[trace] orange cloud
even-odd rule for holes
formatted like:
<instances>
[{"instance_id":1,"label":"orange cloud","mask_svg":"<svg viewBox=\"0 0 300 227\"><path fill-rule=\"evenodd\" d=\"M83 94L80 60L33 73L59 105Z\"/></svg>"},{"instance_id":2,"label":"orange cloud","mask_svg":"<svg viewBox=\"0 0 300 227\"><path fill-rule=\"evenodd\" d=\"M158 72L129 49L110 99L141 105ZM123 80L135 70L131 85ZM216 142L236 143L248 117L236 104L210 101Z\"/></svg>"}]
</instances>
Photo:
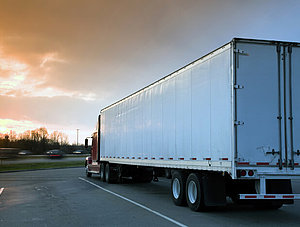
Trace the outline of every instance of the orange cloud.
<instances>
[{"instance_id":1,"label":"orange cloud","mask_svg":"<svg viewBox=\"0 0 300 227\"><path fill-rule=\"evenodd\" d=\"M62 58L55 52L46 54L40 59L40 65L36 66L32 66L14 58L5 56L2 49L0 52L0 95L14 97L18 96L33 97L50 97L63 96L81 99L88 101L95 100L96 96L94 93L90 92L86 94L76 91L69 91L52 86L47 86L47 78L49 70L51 70L51 67L55 67L55 65L50 67L48 64L51 63L66 63L67 61ZM36 69L40 67L40 70ZM30 75L30 79L28 78Z\"/></svg>"},{"instance_id":2,"label":"orange cloud","mask_svg":"<svg viewBox=\"0 0 300 227\"><path fill-rule=\"evenodd\" d=\"M0 119L0 133L5 134L10 132L11 130L14 131L19 134L27 130L32 130L39 127L40 125L35 123L31 121L25 120L20 120L20 121L9 119Z\"/></svg>"}]
</instances>

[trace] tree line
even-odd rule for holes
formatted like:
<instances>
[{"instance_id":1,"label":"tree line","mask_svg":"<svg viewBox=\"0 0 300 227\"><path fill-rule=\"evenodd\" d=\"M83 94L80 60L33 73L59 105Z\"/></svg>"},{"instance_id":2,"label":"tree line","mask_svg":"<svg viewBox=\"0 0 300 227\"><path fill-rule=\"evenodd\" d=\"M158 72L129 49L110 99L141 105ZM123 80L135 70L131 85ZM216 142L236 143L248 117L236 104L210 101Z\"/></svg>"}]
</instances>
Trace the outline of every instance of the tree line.
<instances>
[{"instance_id":1,"label":"tree line","mask_svg":"<svg viewBox=\"0 0 300 227\"><path fill-rule=\"evenodd\" d=\"M71 149L71 151L73 146L69 145L68 140L68 136L64 133L57 131L51 132L53 133L48 133L48 131L45 127L41 127L33 130L28 130L22 133L18 134L14 131L11 130L10 133L4 134L0 133L0 148L17 148L23 150L27 150L35 154L44 154L47 150L56 149L61 149L67 151Z\"/></svg>"}]
</instances>

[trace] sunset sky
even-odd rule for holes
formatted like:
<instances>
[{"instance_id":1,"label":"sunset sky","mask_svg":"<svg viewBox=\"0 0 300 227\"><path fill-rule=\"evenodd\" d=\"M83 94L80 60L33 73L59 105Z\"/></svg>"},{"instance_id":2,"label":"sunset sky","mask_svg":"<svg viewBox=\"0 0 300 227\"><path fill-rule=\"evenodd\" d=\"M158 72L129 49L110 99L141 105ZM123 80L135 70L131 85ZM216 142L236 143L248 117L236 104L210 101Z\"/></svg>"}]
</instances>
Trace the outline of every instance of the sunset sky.
<instances>
[{"instance_id":1,"label":"sunset sky","mask_svg":"<svg viewBox=\"0 0 300 227\"><path fill-rule=\"evenodd\" d=\"M0 134L13 130L21 132L43 126L50 131L57 130L68 134L70 143L76 142L76 128L80 129L80 142L83 143L84 138L93 132L100 109L166 75L237 37L300 41L300 1L254 0L121 0L67 0L0 0Z\"/></svg>"}]
</instances>

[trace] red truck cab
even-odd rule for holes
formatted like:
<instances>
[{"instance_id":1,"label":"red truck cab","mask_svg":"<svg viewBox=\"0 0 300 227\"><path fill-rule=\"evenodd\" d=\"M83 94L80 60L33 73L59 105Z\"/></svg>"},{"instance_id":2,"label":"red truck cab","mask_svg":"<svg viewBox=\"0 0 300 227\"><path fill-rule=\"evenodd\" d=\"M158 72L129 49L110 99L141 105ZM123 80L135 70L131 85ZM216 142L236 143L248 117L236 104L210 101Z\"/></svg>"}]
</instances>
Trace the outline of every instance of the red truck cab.
<instances>
[{"instance_id":1,"label":"red truck cab","mask_svg":"<svg viewBox=\"0 0 300 227\"><path fill-rule=\"evenodd\" d=\"M86 157L85 165L86 171L86 175L91 178L92 174L99 174L100 172L100 161L98 155L98 133L96 132L94 132L91 138L92 138L91 156ZM85 147L89 146L88 145L88 139L86 139L85 142Z\"/></svg>"}]
</instances>

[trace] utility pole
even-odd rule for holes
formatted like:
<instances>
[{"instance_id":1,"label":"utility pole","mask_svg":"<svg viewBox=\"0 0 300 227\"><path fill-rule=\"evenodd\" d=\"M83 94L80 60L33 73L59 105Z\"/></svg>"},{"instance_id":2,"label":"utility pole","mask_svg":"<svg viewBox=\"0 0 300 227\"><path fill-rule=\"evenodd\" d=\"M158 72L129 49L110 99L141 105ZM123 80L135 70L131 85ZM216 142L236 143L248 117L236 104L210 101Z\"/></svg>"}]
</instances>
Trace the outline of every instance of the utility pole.
<instances>
[{"instance_id":1,"label":"utility pole","mask_svg":"<svg viewBox=\"0 0 300 227\"><path fill-rule=\"evenodd\" d=\"M78 145L78 140L79 130L81 129L76 129L77 131L77 147Z\"/></svg>"}]
</instances>

